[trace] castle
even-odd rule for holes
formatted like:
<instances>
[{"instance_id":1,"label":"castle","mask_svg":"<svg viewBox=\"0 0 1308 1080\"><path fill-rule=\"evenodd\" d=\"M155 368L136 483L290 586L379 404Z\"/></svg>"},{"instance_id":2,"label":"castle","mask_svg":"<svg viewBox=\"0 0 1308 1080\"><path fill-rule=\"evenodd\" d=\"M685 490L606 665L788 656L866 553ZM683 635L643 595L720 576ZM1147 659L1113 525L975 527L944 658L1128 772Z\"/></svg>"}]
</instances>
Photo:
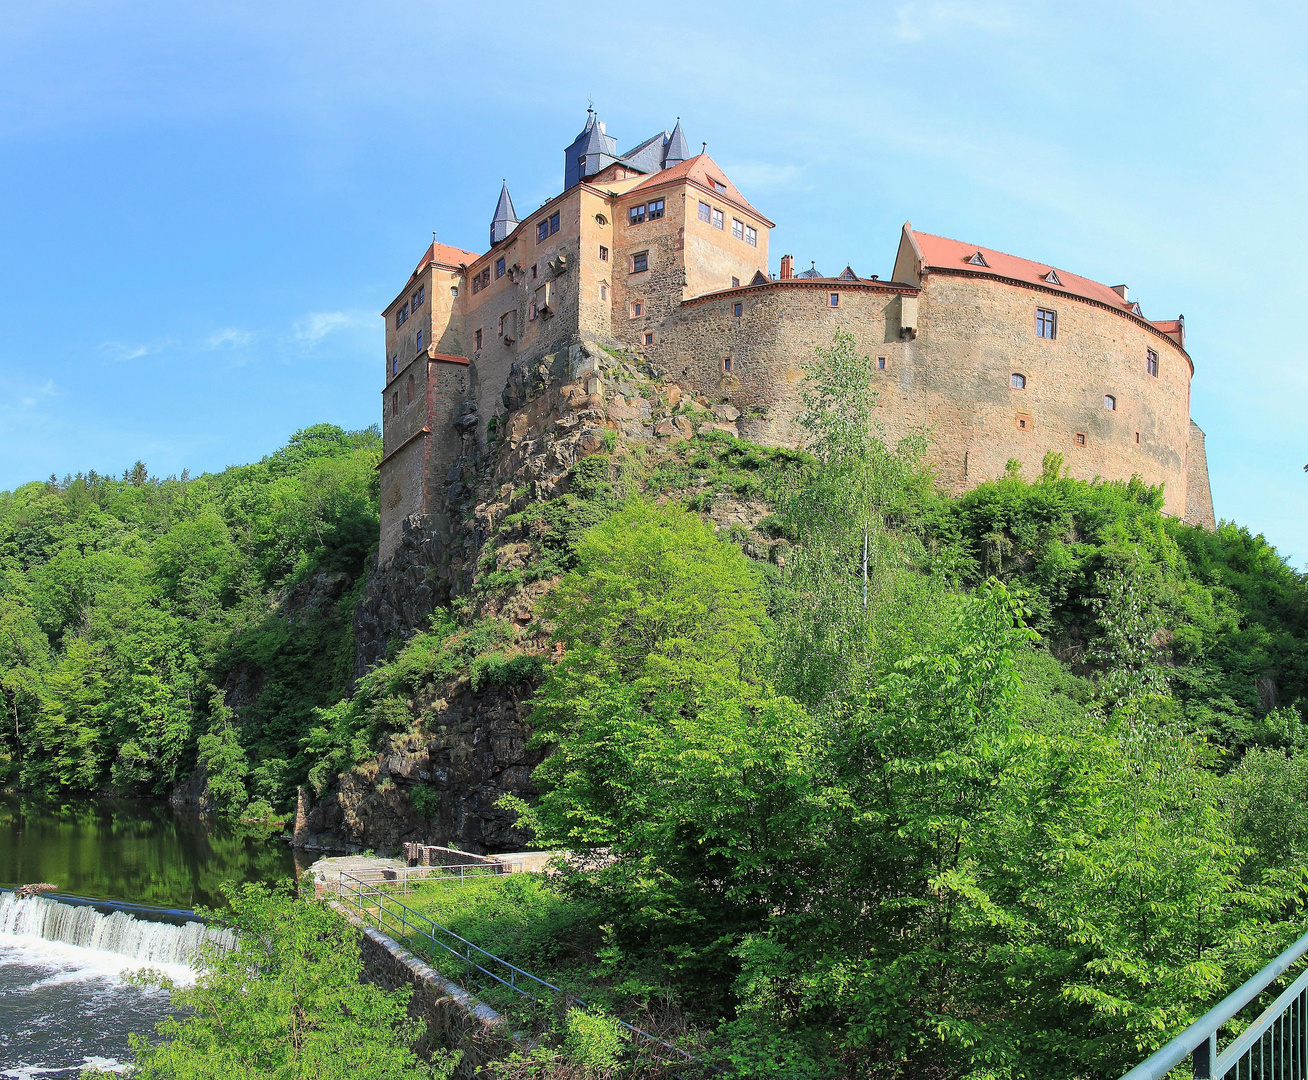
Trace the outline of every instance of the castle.
<instances>
[{"instance_id":1,"label":"castle","mask_svg":"<svg viewBox=\"0 0 1308 1080\"><path fill-rule=\"evenodd\" d=\"M489 248L482 254L434 242L387 309L379 561L385 565L397 548L403 523L416 517L442 527L449 469L504 426L516 374L585 342L633 350L689 399L718 406L718 418L745 439L766 444L800 444L802 432L794 425L804 364L843 327L870 358L882 428L890 444L917 428L927 428L940 480L957 491L1003 474L1011 458L1038 476L1045 453L1055 450L1075 477L1140 478L1165 489L1165 513L1210 528L1215 527L1202 432L1188 414L1193 363L1185 349L1185 319L1150 321L1123 286L1108 287L1060 268L903 227L890 280L860 276L849 266L830 278L812 268L796 273L790 254L769 274L769 219L752 206L705 150L692 155L680 122L622 153L592 110L582 131L565 151L564 191L520 220L505 182L490 225ZM598 372L584 380L592 407L607 401ZM609 407L609 424L628 406Z\"/></svg>"}]
</instances>

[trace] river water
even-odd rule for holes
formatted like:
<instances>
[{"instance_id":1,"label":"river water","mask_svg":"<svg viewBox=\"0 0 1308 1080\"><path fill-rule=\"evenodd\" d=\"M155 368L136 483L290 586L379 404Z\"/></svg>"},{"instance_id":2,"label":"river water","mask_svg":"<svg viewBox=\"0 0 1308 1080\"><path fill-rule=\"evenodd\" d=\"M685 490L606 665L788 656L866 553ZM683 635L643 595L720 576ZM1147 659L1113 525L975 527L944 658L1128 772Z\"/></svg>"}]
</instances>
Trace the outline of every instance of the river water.
<instances>
[{"instance_id":1,"label":"river water","mask_svg":"<svg viewBox=\"0 0 1308 1080\"><path fill-rule=\"evenodd\" d=\"M292 851L281 837L252 834L211 818L176 812L162 803L104 800L71 804L56 804L0 795L0 887L43 881L57 885L61 893L99 903L44 898L21 901L0 893L0 1076L14 1080L73 1077L89 1065L119 1072L130 1058L129 1033L153 1035L155 1025L169 1013L170 1000L164 990L138 988L127 981L128 974L149 966L181 984L195 978L189 960L206 929L183 913L199 905L220 907L222 881L281 880L297 872Z\"/></svg>"}]
</instances>

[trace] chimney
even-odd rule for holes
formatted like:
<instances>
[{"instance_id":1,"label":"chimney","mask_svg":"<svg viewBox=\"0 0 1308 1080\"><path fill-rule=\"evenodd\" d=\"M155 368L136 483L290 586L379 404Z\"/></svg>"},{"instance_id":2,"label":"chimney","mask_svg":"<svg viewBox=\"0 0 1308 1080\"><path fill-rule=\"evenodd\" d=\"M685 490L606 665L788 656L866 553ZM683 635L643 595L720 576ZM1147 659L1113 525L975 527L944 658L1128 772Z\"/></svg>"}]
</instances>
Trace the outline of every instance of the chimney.
<instances>
[{"instance_id":1,"label":"chimney","mask_svg":"<svg viewBox=\"0 0 1308 1080\"><path fill-rule=\"evenodd\" d=\"M1120 296L1124 302L1128 302L1128 287L1124 285L1111 286L1112 290Z\"/></svg>"},{"instance_id":2,"label":"chimney","mask_svg":"<svg viewBox=\"0 0 1308 1080\"><path fill-rule=\"evenodd\" d=\"M793 278L793 256L788 254L781 257L780 266L779 278L783 280Z\"/></svg>"}]
</instances>

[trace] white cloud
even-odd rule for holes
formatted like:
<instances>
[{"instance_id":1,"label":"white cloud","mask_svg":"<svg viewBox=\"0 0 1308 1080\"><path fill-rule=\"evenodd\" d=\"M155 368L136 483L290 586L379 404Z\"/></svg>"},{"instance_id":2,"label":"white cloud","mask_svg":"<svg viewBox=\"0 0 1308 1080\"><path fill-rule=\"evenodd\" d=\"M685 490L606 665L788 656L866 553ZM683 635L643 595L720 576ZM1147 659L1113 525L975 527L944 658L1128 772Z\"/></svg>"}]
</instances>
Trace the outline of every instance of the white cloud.
<instances>
[{"instance_id":1,"label":"white cloud","mask_svg":"<svg viewBox=\"0 0 1308 1080\"><path fill-rule=\"evenodd\" d=\"M896 20L893 30L894 35L905 41L922 41L928 36L960 29L1002 31L1009 28L1012 21L1005 6L976 2L959 2L955 0L937 0L930 2L912 0L896 8Z\"/></svg>"},{"instance_id":2,"label":"white cloud","mask_svg":"<svg viewBox=\"0 0 1308 1080\"><path fill-rule=\"evenodd\" d=\"M150 344L136 344L117 341L106 341L99 345L100 351L104 353L110 361L118 363L131 361L158 351L166 343Z\"/></svg>"},{"instance_id":3,"label":"white cloud","mask_svg":"<svg viewBox=\"0 0 1308 1080\"><path fill-rule=\"evenodd\" d=\"M240 348L249 345L257 335L253 332L229 327L216 332L208 337L205 342L205 348L212 350L224 347Z\"/></svg>"},{"instance_id":4,"label":"white cloud","mask_svg":"<svg viewBox=\"0 0 1308 1080\"><path fill-rule=\"evenodd\" d=\"M340 311L310 313L295 323L294 332L296 340L306 345L314 345L329 335L339 330L354 327L361 323L358 315Z\"/></svg>"}]
</instances>

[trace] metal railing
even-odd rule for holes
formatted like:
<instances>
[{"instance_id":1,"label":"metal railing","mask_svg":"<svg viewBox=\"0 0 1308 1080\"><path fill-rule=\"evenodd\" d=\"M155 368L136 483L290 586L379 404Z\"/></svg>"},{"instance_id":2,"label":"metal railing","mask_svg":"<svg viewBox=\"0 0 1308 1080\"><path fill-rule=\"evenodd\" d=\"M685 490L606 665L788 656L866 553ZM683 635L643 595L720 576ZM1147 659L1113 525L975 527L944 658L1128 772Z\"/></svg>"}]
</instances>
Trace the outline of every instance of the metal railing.
<instances>
[{"instance_id":1,"label":"metal railing","mask_svg":"<svg viewBox=\"0 0 1308 1080\"><path fill-rule=\"evenodd\" d=\"M1243 1009L1308 951L1308 934L1304 934L1264 968L1156 1053L1124 1075L1121 1080L1161 1080L1189 1054L1192 1058L1194 1076L1202 1080L1308 1080L1308 969L1303 972L1251 1025L1218 1054L1217 1037L1219 1029Z\"/></svg>"},{"instance_id":2,"label":"metal railing","mask_svg":"<svg viewBox=\"0 0 1308 1080\"><path fill-rule=\"evenodd\" d=\"M514 863L497 862L480 864L385 867L370 869L361 868L345 872L353 879L368 884L397 889L403 894L407 894L413 884L432 882L462 884L471 880L522 872L522 862Z\"/></svg>"},{"instance_id":3,"label":"metal railing","mask_svg":"<svg viewBox=\"0 0 1308 1080\"><path fill-rule=\"evenodd\" d=\"M398 940L413 944L415 937L453 957L464 966L464 982L471 982L475 971L496 985L547 1007L573 1006L591 1010L586 1002L570 992L524 970L474 944L443 925L397 899L379 886L402 884L394 879L378 882L364 881L357 871L339 873L339 895L341 902L363 919ZM690 1053L615 1017L609 1017L641 1042L671 1052L679 1061L707 1069L718 1075L725 1075L723 1071ZM452 870L465 868L432 867L411 869ZM452 874L453 881L466 880Z\"/></svg>"}]
</instances>

